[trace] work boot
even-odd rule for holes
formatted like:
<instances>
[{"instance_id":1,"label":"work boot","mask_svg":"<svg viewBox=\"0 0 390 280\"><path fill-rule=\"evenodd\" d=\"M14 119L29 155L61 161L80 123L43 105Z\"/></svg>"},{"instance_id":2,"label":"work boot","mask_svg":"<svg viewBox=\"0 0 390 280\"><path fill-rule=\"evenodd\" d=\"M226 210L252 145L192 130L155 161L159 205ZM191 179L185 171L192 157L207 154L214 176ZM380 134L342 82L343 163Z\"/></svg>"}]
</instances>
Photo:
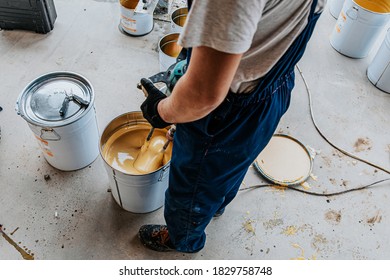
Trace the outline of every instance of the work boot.
<instances>
[{"instance_id":1,"label":"work boot","mask_svg":"<svg viewBox=\"0 0 390 280\"><path fill-rule=\"evenodd\" d=\"M175 249L169 237L168 230L166 225L157 225L154 224L150 225L144 225L139 229L138 236L143 245L150 249L161 252L166 252L175 250Z\"/></svg>"},{"instance_id":2,"label":"work boot","mask_svg":"<svg viewBox=\"0 0 390 280\"><path fill-rule=\"evenodd\" d=\"M220 209L215 213L213 217L215 218L219 217L224 213L225 209L226 208L221 208L223 209Z\"/></svg>"}]
</instances>

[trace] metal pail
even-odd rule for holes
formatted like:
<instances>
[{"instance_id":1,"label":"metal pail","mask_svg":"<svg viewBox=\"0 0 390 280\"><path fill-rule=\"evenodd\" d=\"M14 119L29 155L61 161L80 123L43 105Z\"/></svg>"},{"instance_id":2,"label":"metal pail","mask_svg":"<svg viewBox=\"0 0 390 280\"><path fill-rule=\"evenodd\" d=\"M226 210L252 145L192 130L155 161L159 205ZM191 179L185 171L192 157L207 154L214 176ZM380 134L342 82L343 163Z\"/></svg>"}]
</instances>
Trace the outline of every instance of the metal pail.
<instances>
[{"instance_id":1,"label":"metal pail","mask_svg":"<svg viewBox=\"0 0 390 280\"><path fill-rule=\"evenodd\" d=\"M330 13L333 17L337 19L343 7L344 1L345 0L330 0L329 5L329 9Z\"/></svg>"},{"instance_id":2,"label":"metal pail","mask_svg":"<svg viewBox=\"0 0 390 280\"><path fill-rule=\"evenodd\" d=\"M160 71L164 71L168 70L169 67L176 62L176 59L180 53L180 52L182 48L177 42L179 38L180 34L181 33L171 33L166 35L161 38L158 45L159 57L159 61Z\"/></svg>"},{"instance_id":3,"label":"metal pail","mask_svg":"<svg viewBox=\"0 0 390 280\"><path fill-rule=\"evenodd\" d=\"M370 81L378 88L390 94L390 29L389 29L385 38L374 58L368 67L367 72L367 76Z\"/></svg>"},{"instance_id":4,"label":"metal pail","mask_svg":"<svg viewBox=\"0 0 390 280\"><path fill-rule=\"evenodd\" d=\"M76 170L85 167L94 161L99 154L99 135L94 104L94 92L92 86L88 80L78 74L70 72L53 72L41 76L34 80L25 87L18 99L15 108L18 114L26 120L30 128L33 132L37 140L45 158L49 164L58 169L66 171Z\"/></svg>"},{"instance_id":5,"label":"metal pail","mask_svg":"<svg viewBox=\"0 0 390 280\"><path fill-rule=\"evenodd\" d=\"M136 175L125 172L110 162L106 154L107 149L107 145L111 145L115 133L127 133L126 131L137 125L145 126L146 132L151 128L150 124L144 119L141 112L130 112L119 116L110 122L104 130L100 140L100 152L105 164L106 171L109 177L111 192L115 200L122 209L135 213L147 213L155 210L163 206L164 202L165 192L168 186L168 180L170 161L155 171L147 174L142 174ZM139 145L144 143L145 136ZM164 134L169 129L164 129Z\"/></svg>"},{"instance_id":6,"label":"metal pail","mask_svg":"<svg viewBox=\"0 0 390 280\"><path fill-rule=\"evenodd\" d=\"M374 1L354 0L346 0L341 11L334 29L329 40L333 48L342 54L352 58L363 58L367 56L378 38L390 19L390 0L378 0Z\"/></svg>"},{"instance_id":7,"label":"metal pail","mask_svg":"<svg viewBox=\"0 0 390 280\"><path fill-rule=\"evenodd\" d=\"M179 8L173 11L171 15L171 32L174 33L180 33L182 30L184 26L188 13L188 8L186 7L181 7L183 8Z\"/></svg>"},{"instance_id":8,"label":"metal pail","mask_svg":"<svg viewBox=\"0 0 390 280\"><path fill-rule=\"evenodd\" d=\"M135 36L140 36L145 35L151 32L153 28L153 14L146 10L141 12L136 12L135 9L139 1L137 0L120 0L120 4L121 16L119 27L121 31L125 32L127 34Z\"/></svg>"}]
</instances>

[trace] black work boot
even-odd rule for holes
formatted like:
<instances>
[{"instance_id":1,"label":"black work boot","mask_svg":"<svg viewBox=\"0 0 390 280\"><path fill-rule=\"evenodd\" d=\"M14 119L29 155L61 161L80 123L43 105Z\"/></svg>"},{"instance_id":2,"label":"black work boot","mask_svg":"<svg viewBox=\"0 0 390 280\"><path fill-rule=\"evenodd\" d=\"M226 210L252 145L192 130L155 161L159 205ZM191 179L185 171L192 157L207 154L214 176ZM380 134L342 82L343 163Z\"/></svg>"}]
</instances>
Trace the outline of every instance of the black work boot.
<instances>
[{"instance_id":1,"label":"black work boot","mask_svg":"<svg viewBox=\"0 0 390 280\"><path fill-rule=\"evenodd\" d=\"M138 236L143 245L150 249L161 252L166 252L175 250L175 249L169 237L168 230L166 225L159 225L154 224L150 225L144 225L139 229Z\"/></svg>"},{"instance_id":2,"label":"black work boot","mask_svg":"<svg viewBox=\"0 0 390 280\"><path fill-rule=\"evenodd\" d=\"M213 216L215 218L219 217L224 213L225 209L226 208L221 208L223 209L220 209L216 212L215 213Z\"/></svg>"}]
</instances>

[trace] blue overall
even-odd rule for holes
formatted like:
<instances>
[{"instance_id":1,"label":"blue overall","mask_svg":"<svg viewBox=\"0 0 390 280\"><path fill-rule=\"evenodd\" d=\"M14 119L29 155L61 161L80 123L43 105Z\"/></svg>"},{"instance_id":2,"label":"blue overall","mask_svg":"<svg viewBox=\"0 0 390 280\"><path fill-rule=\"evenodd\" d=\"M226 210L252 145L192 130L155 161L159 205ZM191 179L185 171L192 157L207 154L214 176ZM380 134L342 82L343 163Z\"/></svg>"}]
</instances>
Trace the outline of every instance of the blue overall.
<instances>
[{"instance_id":1,"label":"blue overall","mask_svg":"<svg viewBox=\"0 0 390 280\"><path fill-rule=\"evenodd\" d=\"M177 250L183 252L197 252L204 247L206 236L204 230L216 212L225 208L233 199L236 195L249 167L270 140L282 116L289 107L291 92L294 86L294 67L304 53L305 48L320 14L314 13L318 0L313 0L307 26L277 63L260 81L256 89L249 94L239 94L229 93L223 103L207 116L197 121L177 125L170 167L169 186L166 192L164 214L171 240Z\"/></svg>"}]
</instances>

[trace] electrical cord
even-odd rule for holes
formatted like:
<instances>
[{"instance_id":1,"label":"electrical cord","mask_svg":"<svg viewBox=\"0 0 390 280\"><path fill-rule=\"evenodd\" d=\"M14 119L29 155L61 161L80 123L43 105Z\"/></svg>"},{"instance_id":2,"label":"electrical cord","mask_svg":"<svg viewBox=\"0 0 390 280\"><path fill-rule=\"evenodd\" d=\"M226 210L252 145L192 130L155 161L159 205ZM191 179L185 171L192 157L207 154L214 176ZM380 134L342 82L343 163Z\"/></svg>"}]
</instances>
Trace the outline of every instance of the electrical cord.
<instances>
[{"instance_id":1,"label":"electrical cord","mask_svg":"<svg viewBox=\"0 0 390 280\"><path fill-rule=\"evenodd\" d=\"M308 85L303 73L298 65L296 65L297 70L298 70L306 89L308 96L309 102L309 106L311 119L317 131L324 140L330 145L337 150L346 155L354 159L364 163L370 166L380 170L390 175L390 170L358 157L357 156L346 151L338 147L329 140L322 132L316 122L314 115L312 104L312 99L311 92ZM312 192L290 186L282 186L271 184L266 184L250 186L248 187L239 189L239 191L268 187L272 187L284 190L284 189L288 189L310 195L322 197L327 197L336 196L355 191L358 191L366 189L387 181L390 181L390 177L386 179L383 179L367 185L338 192L330 193L320 193Z\"/></svg>"}]
</instances>

